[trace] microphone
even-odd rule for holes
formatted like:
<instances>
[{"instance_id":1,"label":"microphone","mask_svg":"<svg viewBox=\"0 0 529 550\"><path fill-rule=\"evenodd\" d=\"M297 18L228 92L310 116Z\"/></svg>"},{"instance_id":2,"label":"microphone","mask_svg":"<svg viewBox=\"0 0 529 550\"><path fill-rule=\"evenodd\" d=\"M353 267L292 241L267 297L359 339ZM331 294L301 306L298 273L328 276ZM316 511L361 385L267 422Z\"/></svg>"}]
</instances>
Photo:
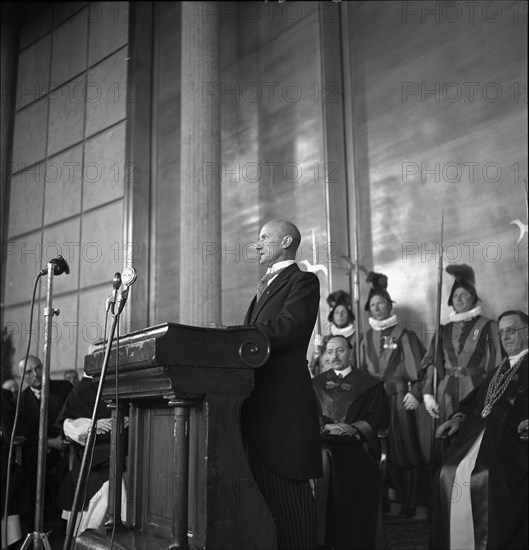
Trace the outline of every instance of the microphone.
<instances>
[{"instance_id":1,"label":"microphone","mask_svg":"<svg viewBox=\"0 0 529 550\"><path fill-rule=\"evenodd\" d=\"M122 276L122 281L125 285L123 290L121 292L117 303L118 305L118 316L122 311L128 298L129 291L130 287L137 279L137 273L135 269L131 267L123 269Z\"/></svg>"},{"instance_id":2,"label":"microphone","mask_svg":"<svg viewBox=\"0 0 529 550\"><path fill-rule=\"evenodd\" d=\"M57 257L53 259L48 262L53 264L53 270L54 276L58 276L63 273L70 274L70 269L68 264L64 257L59 253ZM41 269L39 273L43 276L48 274L48 267Z\"/></svg>"},{"instance_id":3,"label":"microphone","mask_svg":"<svg viewBox=\"0 0 529 550\"><path fill-rule=\"evenodd\" d=\"M135 269L131 267L128 267L123 270L122 275L122 280L126 287L130 287L137 279L137 273Z\"/></svg>"},{"instance_id":4,"label":"microphone","mask_svg":"<svg viewBox=\"0 0 529 550\"><path fill-rule=\"evenodd\" d=\"M108 312L111 306L112 313L114 316L114 306L116 302L117 298L118 291L120 287L122 282L122 278L120 272L115 272L113 279L113 292L111 296L107 298L106 305L106 311Z\"/></svg>"}]
</instances>

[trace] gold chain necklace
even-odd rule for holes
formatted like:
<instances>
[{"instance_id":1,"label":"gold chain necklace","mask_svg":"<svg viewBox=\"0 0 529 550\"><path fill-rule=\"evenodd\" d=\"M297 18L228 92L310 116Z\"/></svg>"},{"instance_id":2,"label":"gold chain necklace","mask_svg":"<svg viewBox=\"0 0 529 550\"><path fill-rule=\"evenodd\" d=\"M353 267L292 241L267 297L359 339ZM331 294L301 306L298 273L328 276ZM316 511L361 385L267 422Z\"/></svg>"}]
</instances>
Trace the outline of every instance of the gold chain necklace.
<instances>
[{"instance_id":1,"label":"gold chain necklace","mask_svg":"<svg viewBox=\"0 0 529 550\"><path fill-rule=\"evenodd\" d=\"M526 355L525 353L509 370L506 374L501 374L503 366L509 359L508 357L504 359L494 374L488 387L485 399L484 407L481 413L482 418L487 417L490 413L494 404L498 401L505 391L516 373Z\"/></svg>"}]
</instances>

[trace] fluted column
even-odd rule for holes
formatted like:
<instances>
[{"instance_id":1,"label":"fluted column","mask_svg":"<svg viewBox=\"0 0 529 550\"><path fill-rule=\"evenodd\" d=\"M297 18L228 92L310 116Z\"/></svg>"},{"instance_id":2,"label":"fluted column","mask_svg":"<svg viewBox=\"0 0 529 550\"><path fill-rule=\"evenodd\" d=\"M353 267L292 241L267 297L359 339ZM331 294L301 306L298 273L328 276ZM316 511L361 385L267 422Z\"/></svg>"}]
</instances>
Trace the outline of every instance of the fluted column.
<instances>
[{"instance_id":1,"label":"fluted column","mask_svg":"<svg viewBox=\"0 0 529 550\"><path fill-rule=\"evenodd\" d=\"M219 22L215 2L182 2L182 31L181 166L180 301L180 323L202 326L208 323L219 323L221 318L221 242L220 155L220 105L219 94L209 93L219 86Z\"/></svg>"}]
</instances>

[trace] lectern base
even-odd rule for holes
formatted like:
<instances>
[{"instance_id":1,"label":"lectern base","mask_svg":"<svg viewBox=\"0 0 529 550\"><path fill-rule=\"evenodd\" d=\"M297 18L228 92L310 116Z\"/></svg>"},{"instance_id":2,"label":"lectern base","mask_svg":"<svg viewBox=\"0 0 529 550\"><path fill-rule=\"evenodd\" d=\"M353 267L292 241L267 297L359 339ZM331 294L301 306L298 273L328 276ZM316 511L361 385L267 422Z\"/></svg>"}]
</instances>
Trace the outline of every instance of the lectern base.
<instances>
[{"instance_id":1,"label":"lectern base","mask_svg":"<svg viewBox=\"0 0 529 550\"><path fill-rule=\"evenodd\" d=\"M166 538L150 533L130 531L125 532L121 531L115 535L113 544L111 544L111 536L107 535L103 532L94 530L87 530L78 537L75 541L74 550L114 550L137 550L168 549L170 544L170 539Z\"/></svg>"}]
</instances>

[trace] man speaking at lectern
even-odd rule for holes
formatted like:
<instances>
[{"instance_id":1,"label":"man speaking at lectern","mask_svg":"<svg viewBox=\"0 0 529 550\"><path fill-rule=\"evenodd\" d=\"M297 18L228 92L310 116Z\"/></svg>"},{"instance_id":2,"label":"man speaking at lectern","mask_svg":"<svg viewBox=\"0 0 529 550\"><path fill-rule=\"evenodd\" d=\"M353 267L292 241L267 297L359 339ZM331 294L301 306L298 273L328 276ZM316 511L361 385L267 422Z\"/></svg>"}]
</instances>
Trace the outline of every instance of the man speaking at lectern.
<instances>
[{"instance_id":1,"label":"man speaking at lectern","mask_svg":"<svg viewBox=\"0 0 529 550\"><path fill-rule=\"evenodd\" d=\"M275 520L279 550L312 550L316 548L316 508L309 481L322 475L321 456L317 407L307 364L307 350L318 311L320 295L318 277L312 273L301 271L294 260L301 240L299 229L289 221L271 220L262 227L256 247L260 263L268 268L249 307L244 324L255 326L268 336L271 348L269 360L255 372L255 387L243 406L241 422L250 467L257 484Z\"/></svg>"}]
</instances>

